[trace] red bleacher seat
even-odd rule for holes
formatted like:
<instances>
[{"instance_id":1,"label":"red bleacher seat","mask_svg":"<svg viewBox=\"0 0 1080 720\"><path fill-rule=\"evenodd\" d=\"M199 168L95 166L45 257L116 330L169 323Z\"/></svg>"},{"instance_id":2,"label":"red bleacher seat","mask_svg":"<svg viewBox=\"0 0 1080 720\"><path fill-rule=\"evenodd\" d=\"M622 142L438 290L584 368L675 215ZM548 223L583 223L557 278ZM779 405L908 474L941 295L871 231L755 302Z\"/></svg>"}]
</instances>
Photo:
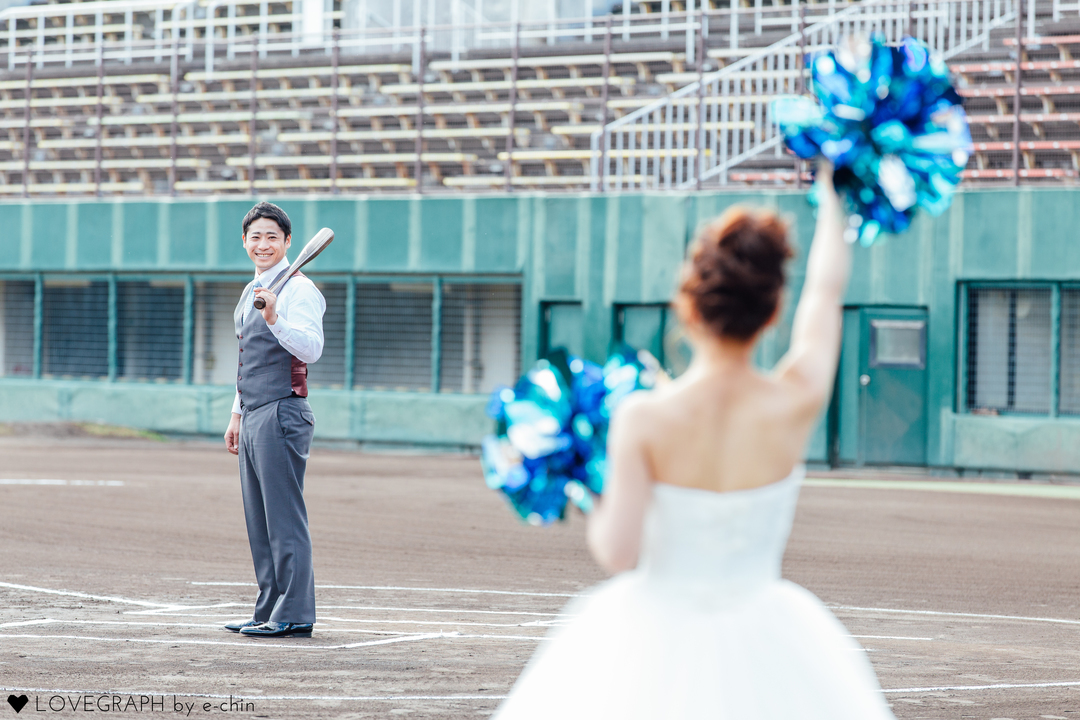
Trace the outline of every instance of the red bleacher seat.
<instances>
[{"instance_id":1,"label":"red bleacher seat","mask_svg":"<svg viewBox=\"0 0 1080 720\"><path fill-rule=\"evenodd\" d=\"M796 173L793 171L775 171L773 172L733 172L729 173L728 177L731 182L742 182L746 183L763 182L796 182ZM805 172L801 174L804 182L809 183L814 182L811 173Z\"/></svg>"},{"instance_id":2,"label":"red bleacher seat","mask_svg":"<svg viewBox=\"0 0 1080 720\"><path fill-rule=\"evenodd\" d=\"M1062 35L1060 36L1047 36L1025 37L1021 40L1023 45L1055 45L1080 43L1080 35ZM1016 46L1016 38L1007 37L1003 39L1003 44L1007 46Z\"/></svg>"},{"instance_id":3,"label":"red bleacher seat","mask_svg":"<svg viewBox=\"0 0 1080 720\"><path fill-rule=\"evenodd\" d=\"M1021 150L1076 150L1080 149L1080 140L1068 141L1048 141L1022 141L1018 144ZM976 142L974 146L975 151L990 151L1013 150L1013 142Z\"/></svg>"},{"instance_id":4,"label":"red bleacher seat","mask_svg":"<svg viewBox=\"0 0 1080 720\"><path fill-rule=\"evenodd\" d=\"M1079 176L1076 170L1062 168L1035 168L1031 169L1019 169L1020 178L1070 178ZM1000 179L1013 177L1013 171L1009 169L988 169L984 170L964 170L960 175L965 179Z\"/></svg>"},{"instance_id":5,"label":"red bleacher seat","mask_svg":"<svg viewBox=\"0 0 1080 720\"><path fill-rule=\"evenodd\" d=\"M1041 85L1039 86L1022 86L1020 90L1021 96L1033 96L1042 97L1047 96L1080 94L1080 85ZM958 94L962 97L984 97L993 98L1014 96L1016 89L1012 87L993 87L991 88L957 88Z\"/></svg>"},{"instance_id":6,"label":"red bleacher seat","mask_svg":"<svg viewBox=\"0 0 1080 720\"><path fill-rule=\"evenodd\" d=\"M1061 122L1080 122L1080 113L1021 113L1021 122L1028 123ZM968 119L970 124L1013 124L1015 115L1010 114L990 114L988 115L969 115Z\"/></svg>"},{"instance_id":7,"label":"red bleacher seat","mask_svg":"<svg viewBox=\"0 0 1080 720\"><path fill-rule=\"evenodd\" d=\"M1016 71L1016 62L991 62L989 63L977 63L949 65L950 70L954 73L961 75L972 73L1007 72ZM1072 60L1064 61L1059 60L1055 61L1030 61L1021 63L1021 71L1048 71L1057 70L1080 69L1080 60Z\"/></svg>"}]
</instances>

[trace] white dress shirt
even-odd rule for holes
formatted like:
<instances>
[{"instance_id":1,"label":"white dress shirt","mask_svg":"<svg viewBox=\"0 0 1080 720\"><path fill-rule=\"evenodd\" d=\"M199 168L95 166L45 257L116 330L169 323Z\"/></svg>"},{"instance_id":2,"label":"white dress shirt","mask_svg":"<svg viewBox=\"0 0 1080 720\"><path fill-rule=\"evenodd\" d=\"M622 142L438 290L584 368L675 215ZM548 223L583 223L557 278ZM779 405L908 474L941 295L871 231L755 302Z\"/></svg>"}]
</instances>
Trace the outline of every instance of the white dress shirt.
<instances>
[{"instance_id":1,"label":"white dress shirt","mask_svg":"<svg viewBox=\"0 0 1080 720\"><path fill-rule=\"evenodd\" d=\"M268 327L283 348L303 362L310 364L316 362L321 356L324 345L322 320L326 307L325 299L312 281L306 277L292 277L277 295L276 312L278 316L276 322ZM255 278L268 284L291 265L287 257L275 266L261 273L256 272ZM262 312L251 307L254 297L253 288L246 296L245 321L249 312ZM232 412L238 415L241 411L239 393L234 396Z\"/></svg>"}]
</instances>

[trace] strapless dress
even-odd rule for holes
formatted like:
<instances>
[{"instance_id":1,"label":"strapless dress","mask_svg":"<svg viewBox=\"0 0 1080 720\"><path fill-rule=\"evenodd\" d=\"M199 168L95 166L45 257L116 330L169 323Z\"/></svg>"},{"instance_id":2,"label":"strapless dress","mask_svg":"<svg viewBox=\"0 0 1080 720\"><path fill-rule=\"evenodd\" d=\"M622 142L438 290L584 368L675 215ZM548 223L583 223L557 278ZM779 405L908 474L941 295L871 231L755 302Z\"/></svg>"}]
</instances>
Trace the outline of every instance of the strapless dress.
<instances>
[{"instance_id":1,"label":"strapless dress","mask_svg":"<svg viewBox=\"0 0 1080 720\"><path fill-rule=\"evenodd\" d=\"M646 517L638 566L591 589L567 605L568 622L546 637L495 716L497 720L641 719L804 720L894 720L865 652L823 603L806 589L781 578L781 564L805 470L798 466L788 478L762 487L721 493L657 483Z\"/></svg>"}]
</instances>

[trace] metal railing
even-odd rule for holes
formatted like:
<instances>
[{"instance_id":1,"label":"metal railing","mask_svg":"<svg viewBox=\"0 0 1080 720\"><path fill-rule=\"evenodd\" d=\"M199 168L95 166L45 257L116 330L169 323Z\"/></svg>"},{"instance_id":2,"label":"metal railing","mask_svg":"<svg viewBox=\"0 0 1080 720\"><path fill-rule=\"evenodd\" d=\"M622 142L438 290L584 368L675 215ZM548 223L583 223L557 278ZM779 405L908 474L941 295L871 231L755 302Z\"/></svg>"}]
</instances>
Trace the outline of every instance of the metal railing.
<instances>
[{"instance_id":1,"label":"metal railing","mask_svg":"<svg viewBox=\"0 0 1080 720\"><path fill-rule=\"evenodd\" d=\"M592 0L581 0L581 6L559 17L555 1L496 3L471 0L332 0L332 9L312 11L311 0L106 0L8 8L0 13L0 58L6 57L7 69L14 69L32 51L38 68L97 63L96 45L111 44L105 62L161 61L176 42L180 44L184 60L192 62L201 51L209 73L217 62L247 55L251 34L260 36L259 57L325 52L331 36L337 30L342 54L373 55L409 53L418 68L422 28L426 28L424 42L428 53L447 53L454 62L474 50L508 50L519 42L526 47L539 48L600 41L603 36L607 17L592 15ZM780 31L796 32L803 14L812 21L831 16L847 4L833 0L812 4L798 0L768 5L756 0L753 7L706 12L716 27L704 26L703 36L723 31L723 36L710 43L735 49L762 34ZM672 11L670 1L661 2L659 12L631 13L636 3L623 0L613 23L614 39L626 42L649 40L681 45L692 56L699 28L694 0L686 0L687 11Z\"/></svg>"},{"instance_id":2,"label":"metal railing","mask_svg":"<svg viewBox=\"0 0 1080 720\"><path fill-rule=\"evenodd\" d=\"M865 0L812 23L804 10L795 32L716 71L705 72L706 58L717 54L714 49L705 50L703 30L717 13L706 12L696 15L699 40L697 51L698 80L595 131L592 136L592 190L673 189L701 188L706 181L726 183L733 168L770 150L779 158L782 153L782 139L767 110L776 97L804 94L808 75L803 59L807 53L832 47L840 37L853 33L881 32L890 43L909 33L927 43L933 52L947 59L981 44L988 49L991 31L1016 21L1017 0ZM1035 4L1028 2L1029 28L1034 24ZM795 171L796 179L801 182L801 170Z\"/></svg>"}]
</instances>

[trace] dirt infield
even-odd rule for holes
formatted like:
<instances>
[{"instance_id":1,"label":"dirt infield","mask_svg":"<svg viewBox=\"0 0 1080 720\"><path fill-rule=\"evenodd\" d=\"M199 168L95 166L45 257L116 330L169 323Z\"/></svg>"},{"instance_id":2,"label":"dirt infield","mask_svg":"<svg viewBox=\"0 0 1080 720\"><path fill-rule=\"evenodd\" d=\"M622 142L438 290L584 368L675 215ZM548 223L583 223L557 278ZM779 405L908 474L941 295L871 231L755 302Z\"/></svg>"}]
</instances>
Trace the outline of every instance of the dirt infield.
<instances>
[{"instance_id":1,"label":"dirt infield","mask_svg":"<svg viewBox=\"0 0 1080 720\"><path fill-rule=\"evenodd\" d=\"M484 488L474 457L383 455L316 449L309 466L307 493L315 555L319 623L313 638L258 642L223 632L222 622L249 617L254 589L234 457L211 444L68 438L0 437L0 688L28 699L20 717L142 710L194 716L222 713L264 718L485 717L492 712L568 598L604 577L584 551L582 519L543 530L518 525L497 496ZM802 495L784 574L819 595L867 648L898 718L1080 718L1080 500L1045 497L1012 497L973 492L928 492L917 488L823 487L810 482ZM0 705L0 716L15 717L14 709Z\"/></svg>"}]
</instances>

